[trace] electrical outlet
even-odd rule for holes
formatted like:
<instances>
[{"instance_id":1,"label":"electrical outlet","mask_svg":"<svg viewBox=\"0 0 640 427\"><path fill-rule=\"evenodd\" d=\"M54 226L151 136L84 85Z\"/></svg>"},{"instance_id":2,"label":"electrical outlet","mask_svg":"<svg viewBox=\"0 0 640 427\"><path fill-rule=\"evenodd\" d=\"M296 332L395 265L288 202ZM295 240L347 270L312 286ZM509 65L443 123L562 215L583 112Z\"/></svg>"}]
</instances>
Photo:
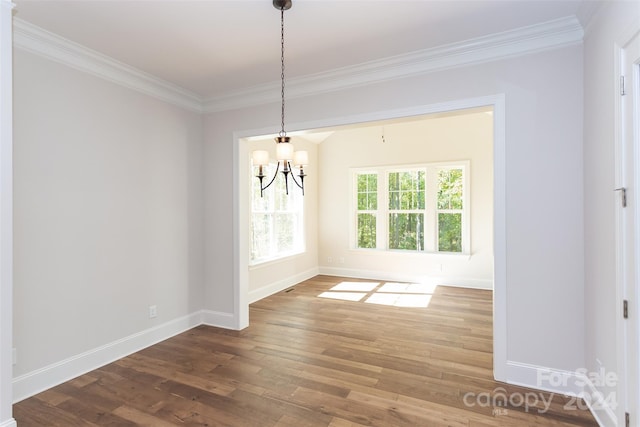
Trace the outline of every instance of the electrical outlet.
<instances>
[{"instance_id":1,"label":"electrical outlet","mask_svg":"<svg viewBox=\"0 0 640 427\"><path fill-rule=\"evenodd\" d=\"M157 317L157 307L156 305L152 305L150 306L149 307L149 318L153 318Z\"/></svg>"},{"instance_id":2,"label":"electrical outlet","mask_svg":"<svg viewBox=\"0 0 640 427\"><path fill-rule=\"evenodd\" d=\"M340 264L344 264L345 260L345 259L344 257L340 257L339 260Z\"/></svg>"},{"instance_id":3,"label":"electrical outlet","mask_svg":"<svg viewBox=\"0 0 640 427\"><path fill-rule=\"evenodd\" d=\"M328 263L332 263L333 261L332 257L327 257L327 261Z\"/></svg>"}]
</instances>

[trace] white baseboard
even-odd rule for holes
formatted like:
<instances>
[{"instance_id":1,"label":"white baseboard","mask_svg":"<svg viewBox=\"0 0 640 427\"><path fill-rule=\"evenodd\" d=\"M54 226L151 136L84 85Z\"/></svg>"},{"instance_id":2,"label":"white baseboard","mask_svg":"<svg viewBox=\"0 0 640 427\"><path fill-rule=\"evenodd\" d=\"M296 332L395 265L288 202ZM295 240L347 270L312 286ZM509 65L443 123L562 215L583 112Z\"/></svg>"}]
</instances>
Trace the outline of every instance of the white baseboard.
<instances>
[{"instance_id":1,"label":"white baseboard","mask_svg":"<svg viewBox=\"0 0 640 427\"><path fill-rule=\"evenodd\" d=\"M0 422L0 427L17 427L17 423L16 423L15 419L11 418L11 419Z\"/></svg>"},{"instance_id":2,"label":"white baseboard","mask_svg":"<svg viewBox=\"0 0 640 427\"><path fill-rule=\"evenodd\" d=\"M535 365L510 361L507 361L507 373L508 383L558 394L573 396L580 396L584 391L584 385L585 377L574 372L549 368Z\"/></svg>"},{"instance_id":3,"label":"white baseboard","mask_svg":"<svg viewBox=\"0 0 640 427\"><path fill-rule=\"evenodd\" d=\"M570 396L582 397L593 416L601 427L615 427L619 426L615 409L610 405L617 403L603 397L592 382L589 375L579 370L575 372L553 369L540 366L508 361L507 366L507 373L508 383L512 384Z\"/></svg>"},{"instance_id":4,"label":"white baseboard","mask_svg":"<svg viewBox=\"0 0 640 427\"><path fill-rule=\"evenodd\" d=\"M198 312L176 319L118 340L20 376L13 379L13 393L14 403L18 402L50 388L72 379L164 340L202 324L202 312Z\"/></svg>"},{"instance_id":5,"label":"white baseboard","mask_svg":"<svg viewBox=\"0 0 640 427\"><path fill-rule=\"evenodd\" d=\"M615 427L619 426L618 419L615 409L611 405L612 402L606 399L602 399L602 394L597 389L591 380L585 376L585 394L591 397L586 400L590 410L600 427Z\"/></svg>"},{"instance_id":6,"label":"white baseboard","mask_svg":"<svg viewBox=\"0 0 640 427\"><path fill-rule=\"evenodd\" d=\"M366 269L368 270L347 268L329 267L319 267L319 274L344 277L404 282L425 283L430 283L449 286L491 290L493 289L493 281L484 279L463 278L459 277L447 276L415 275L408 275L397 272L389 271Z\"/></svg>"},{"instance_id":7,"label":"white baseboard","mask_svg":"<svg viewBox=\"0 0 640 427\"><path fill-rule=\"evenodd\" d=\"M249 292L248 299L250 304L274 294L315 276L319 274L319 268L313 268L306 271L276 282L270 284Z\"/></svg>"},{"instance_id":8,"label":"white baseboard","mask_svg":"<svg viewBox=\"0 0 640 427\"><path fill-rule=\"evenodd\" d=\"M216 327L235 330L239 329L237 318L234 314L209 310L200 310L191 314L140 332L52 364L14 378L12 382L14 403L18 402L131 354L197 326L203 324ZM258 298L277 291L319 274L316 268L282 281L278 282L257 291L251 297ZM3 421L0 427L15 427L15 421Z\"/></svg>"},{"instance_id":9,"label":"white baseboard","mask_svg":"<svg viewBox=\"0 0 640 427\"><path fill-rule=\"evenodd\" d=\"M201 324L206 324L204 325L228 329L237 330L239 329L237 320L233 313L220 312L216 311L208 310L201 310Z\"/></svg>"}]
</instances>

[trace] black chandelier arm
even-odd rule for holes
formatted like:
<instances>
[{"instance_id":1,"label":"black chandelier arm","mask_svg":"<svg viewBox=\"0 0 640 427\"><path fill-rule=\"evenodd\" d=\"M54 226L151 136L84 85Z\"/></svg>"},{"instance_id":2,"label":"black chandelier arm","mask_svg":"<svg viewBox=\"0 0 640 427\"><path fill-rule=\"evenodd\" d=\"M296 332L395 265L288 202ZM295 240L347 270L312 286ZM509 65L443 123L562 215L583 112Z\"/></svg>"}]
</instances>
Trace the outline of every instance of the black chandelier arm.
<instances>
[{"instance_id":1,"label":"black chandelier arm","mask_svg":"<svg viewBox=\"0 0 640 427\"><path fill-rule=\"evenodd\" d=\"M279 167L281 162L277 162L277 165L276 170L272 178L269 183L265 186L262 185L263 179L266 177L263 175L257 175L257 177L260 181L261 198L262 196L263 198L263 191L267 189L268 187L272 185L278 175Z\"/></svg>"},{"instance_id":2,"label":"black chandelier arm","mask_svg":"<svg viewBox=\"0 0 640 427\"><path fill-rule=\"evenodd\" d=\"M304 195L304 179L305 175L302 169L301 168L299 176L298 177L300 178L300 182L296 179L296 175L293 173L291 173L292 178L294 183L302 190L302 194ZM290 164L289 165L289 169L292 170Z\"/></svg>"},{"instance_id":3,"label":"black chandelier arm","mask_svg":"<svg viewBox=\"0 0 640 427\"><path fill-rule=\"evenodd\" d=\"M289 195L288 188L288 177L291 172L291 170L285 168L282 172L284 176L285 187L285 191L286 195Z\"/></svg>"}]
</instances>

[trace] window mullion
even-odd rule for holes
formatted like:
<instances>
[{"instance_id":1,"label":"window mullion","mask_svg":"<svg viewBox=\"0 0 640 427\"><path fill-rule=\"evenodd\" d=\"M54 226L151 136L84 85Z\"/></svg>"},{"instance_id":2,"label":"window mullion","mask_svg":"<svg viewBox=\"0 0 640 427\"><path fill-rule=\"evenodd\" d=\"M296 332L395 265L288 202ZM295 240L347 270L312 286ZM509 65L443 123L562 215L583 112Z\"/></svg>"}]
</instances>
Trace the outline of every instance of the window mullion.
<instances>
[{"instance_id":1,"label":"window mullion","mask_svg":"<svg viewBox=\"0 0 640 427\"><path fill-rule=\"evenodd\" d=\"M469 190L470 174L469 162L462 167L463 175L463 185L462 189L463 193L462 216L462 249L463 253L471 253L470 223L470 194Z\"/></svg>"},{"instance_id":2,"label":"window mullion","mask_svg":"<svg viewBox=\"0 0 640 427\"><path fill-rule=\"evenodd\" d=\"M425 190L426 194L425 199L425 250L428 252L437 252L437 187L437 169L433 167L427 167L425 175Z\"/></svg>"},{"instance_id":3,"label":"window mullion","mask_svg":"<svg viewBox=\"0 0 640 427\"><path fill-rule=\"evenodd\" d=\"M388 232L389 210L388 183L388 171L384 171L380 174L381 176L378 182L378 212L376 224L377 224L377 249L388 250Z\"/></svg>"},{"instance_id":4,"label":"window mullion","mask_svg":"<svg viewBox=\"0 0 640 427\"><path fill-rule=\"evenodd\" d=\"M359 194L358 187L358 173L352 171L352 193L351 202L352 206L351 210L352 214L350 228L350 248L358 248L358 216L359 212L358 207L358 198Z\"/></svg>"}]
</instances>

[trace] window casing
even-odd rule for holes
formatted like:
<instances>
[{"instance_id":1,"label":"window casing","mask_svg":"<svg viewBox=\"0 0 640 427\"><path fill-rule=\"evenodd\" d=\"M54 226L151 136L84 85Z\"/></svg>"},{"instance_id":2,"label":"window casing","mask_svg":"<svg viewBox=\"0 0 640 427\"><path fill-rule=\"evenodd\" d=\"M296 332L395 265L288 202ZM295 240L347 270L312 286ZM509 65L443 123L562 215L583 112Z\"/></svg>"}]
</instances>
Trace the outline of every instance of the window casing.
<instances>
[{"instance_id":1,"label":"window casing","mask_svg":"<svg viewBox=\"0 0 640 427\"><path fill-rule=\"evenodd\" d=\"M289 190L289 195L286 194L283 176L279 172L275 182L260 195L260 185L258 180L252 177L251 223L250 232L250 265L255 265L283 258L304 252L305 248L304 237L304 209L303 196L297 188ZM275 172L277 164L271 163L265 169L265 174L272 177Z\"/></svg>"},{"instance_id":2,"label":"window casing","mask_svg":"<svg viewBox=\"0 0 640 427\"><path fill-rule=\"evenodd\" d=\"M469 193L469 161L400 166L390 166L356 169L352 169L353 189L353 217L351 223L351 248L361 250L382 250L398 252L470 254Z\"/></svg>"}]
</instances>

